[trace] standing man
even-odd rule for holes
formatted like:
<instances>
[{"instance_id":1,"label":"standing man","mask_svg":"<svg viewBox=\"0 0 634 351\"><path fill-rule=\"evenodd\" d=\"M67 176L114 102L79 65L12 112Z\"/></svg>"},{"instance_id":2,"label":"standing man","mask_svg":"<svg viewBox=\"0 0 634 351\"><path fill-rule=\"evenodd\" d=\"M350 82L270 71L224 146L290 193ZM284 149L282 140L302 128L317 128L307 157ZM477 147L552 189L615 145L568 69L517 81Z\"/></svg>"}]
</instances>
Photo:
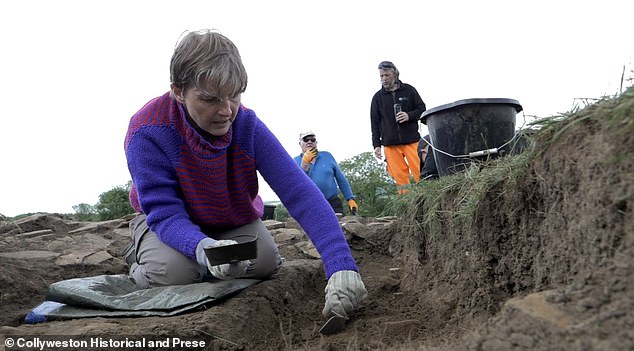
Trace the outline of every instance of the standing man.
<instances>
[{"instance_id":1,"label":"standing man","mask_svg":"<svg viewBox=\"0 0 634 351\"><path fill-rule=\"evenodd\" d=\"M406 193L410 183L410 171L416 183L420 178L420 161L417 149L421 137L418 131L418 121L420 116L426 109L425 104L415 88L399 80L399 71L391 61L383 61L378 65L382 88L374 94L371 104L371 122L372 142L376 158L382 158L381 146L384 147L387 170L391 177L395 180L398 194Z\"/></svg>"},{"instance_id":2,"label":"standing man","mask_svg":"<svg viewBox=\"0 0 634 351\"><path fill-rule=\"evenodd\" d=\"M338 195L340 189L345 199L352 214L357 214L358 208L352 191L348 181L338 165L332 154L326 151L317 151L317 140L314 132L310 131L306 131L299 135L299 143L302 153L294 158L296 162L307 174L313 181L321 191L333 209L335 213L343 213L343 205L341 200Z\"/></svg>"}]
</instances>

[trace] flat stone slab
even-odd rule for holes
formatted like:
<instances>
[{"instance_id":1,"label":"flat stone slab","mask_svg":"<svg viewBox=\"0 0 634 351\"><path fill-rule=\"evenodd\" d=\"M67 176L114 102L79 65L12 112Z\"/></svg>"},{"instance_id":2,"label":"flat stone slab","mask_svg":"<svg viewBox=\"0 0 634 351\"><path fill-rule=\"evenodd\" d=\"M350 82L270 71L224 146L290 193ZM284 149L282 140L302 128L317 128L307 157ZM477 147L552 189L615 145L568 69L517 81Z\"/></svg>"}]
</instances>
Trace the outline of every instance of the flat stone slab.
<instances>
[{"instance_id":1,"label":"flat stone slab","mask_svg":"<svg viewBox=\"0 0 634 351\"><path fill-rule=\"evenodd\" d=\"M46 259L55 258L61 255L55 252L50 251L28 250L30 251L6 252L0 252L0 257L12 258L23 259Z\"/></svg>"},{"instance_id":2,"label":"flat stone slab","mask_svg":"<svg viewBox=\"0 0 634 351\"><path fill-rule=\"evenodd\" d=\"M79 264L83 263L84 259L85 258L90 255L94 254L94 252L92 251L75 251L64 255L60 257L56 260L56 264L60 265L61 266Z\"/></svg>"},{"instance_id":3,"label":"flat stone slab","mask_svg":"<svg viewBox=\"0 0 634 351\"><path fill-rule=\"evenodd\" d=\"M97 265L104 263L110 260L114 259L114 257L110 255L107 251L100 251L95 253L94 253L85 257L82 262L82 263L86 264Z\"/></svg>"},{"instance_id":4,"label":"flat stone slab","mask_svg":"<svg viewBox=\"0 0 634 351\"><path fill-rule=\"evenodd\" d=\"M564 329L575 323L575 319L571 316L560 309L555 304L548 302L548 297L550 291L534 293L520 298L512 298L505 303L505 308L512 308L522 313L535 319L549 323L562 329Z\"/></svg>"},{"instance_id":5,"label":"flat stone slab","mask_svg":"<svg viewBox=\"0 0 634 351\"><path fill-rule=\"evenodd\" d=\"M53 229L45 229L41 230L39 230L23 233L13 235L17 238L32 238L49 234L53 233Z\"/></svg>"}]
</instances>

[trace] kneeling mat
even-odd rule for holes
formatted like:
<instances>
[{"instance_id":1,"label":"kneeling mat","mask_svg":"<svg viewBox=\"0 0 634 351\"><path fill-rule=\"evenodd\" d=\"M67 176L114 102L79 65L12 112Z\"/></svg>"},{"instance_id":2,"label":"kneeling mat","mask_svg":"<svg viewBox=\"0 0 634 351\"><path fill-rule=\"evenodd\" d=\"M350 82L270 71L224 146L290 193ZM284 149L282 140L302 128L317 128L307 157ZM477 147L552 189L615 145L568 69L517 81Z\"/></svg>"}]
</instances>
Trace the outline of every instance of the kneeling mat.
<instances>
[{"instance_id":1,"label":"kneeling mat","mask_svg":"<svg viewBox=\"0 0 634 351\"><path fill-rule=\"evenodd\" d=\"M101 275L93 277L69 279L51 284L46 301L39 305L29 312L25 319L25 323L36 323L48 321L92 317L114 317L169 316L181 313L205 305L213 304L261 281L254 279L216 280L185 285L169 286L146 289L139 289L128 275Z\"/></svg>"}]
</instances>

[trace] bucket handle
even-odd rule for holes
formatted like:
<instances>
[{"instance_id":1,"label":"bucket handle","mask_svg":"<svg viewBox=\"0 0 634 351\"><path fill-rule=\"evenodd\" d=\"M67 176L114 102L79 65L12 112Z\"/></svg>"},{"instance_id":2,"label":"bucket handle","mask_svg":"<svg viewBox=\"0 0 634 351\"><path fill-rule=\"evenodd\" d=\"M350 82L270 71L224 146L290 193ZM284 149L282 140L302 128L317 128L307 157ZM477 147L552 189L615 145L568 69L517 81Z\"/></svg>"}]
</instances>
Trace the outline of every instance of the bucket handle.
<instances>
[{"instance_id":1,"label":"bucket handle","mask_svg":"<svg viewBox=\"0 0 634 351\"><path fill-rule=\"evenodd\" d=\"M471 152L467 154L461 155L453 155L445 151L441 150L437 148L431 143L431 137L429 142L425 138L421 139L430 146L433 150L441 153L453 158L468 158L466 157L472 158L482 156L496 154L500 152L498 151L507 145L515 139L524 128L526 119L524 116L524 122L520 128L514 133L513 137L499 147L483 150Z\"/></svg>"}]
</instances>

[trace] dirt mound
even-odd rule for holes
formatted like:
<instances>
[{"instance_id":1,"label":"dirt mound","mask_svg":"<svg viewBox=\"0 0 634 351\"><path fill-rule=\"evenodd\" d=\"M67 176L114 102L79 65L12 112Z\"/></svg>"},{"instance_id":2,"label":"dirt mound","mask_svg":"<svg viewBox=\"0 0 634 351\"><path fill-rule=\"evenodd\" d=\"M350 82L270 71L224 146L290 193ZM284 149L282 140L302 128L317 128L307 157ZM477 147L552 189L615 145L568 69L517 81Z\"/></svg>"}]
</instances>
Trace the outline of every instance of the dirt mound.
<instances>
[{"instance_id":1,"label":"dirt mound","mask_svg":"<svg viewBox=\"0 0 634 351\"><path fill-rule=\"evenodd\" d=\"M472 220L466 225L455 220L455 204L460 201L449 194L433 207L439 218L431 231L427 225L393 218L375 219L344 217L341 222L370 294L343 332L330 336L319 335L325 278L317 254L295 222L269 224L287 261L274 279L257 284L216 306L172 317L118 318L95 318L22 325L25 313L45 299L49 283L76 277L127 272L120 253L128 239L127 224L130 218L98 223L76 223L46 213L15 221L0 221L0 283L2 287L0 310L0 335L76 335L113 337L131 335L173 336L209 340L213 350L622 350L634 347L634 222L632 198L634 194L634 92L632 88L620 98L593 105L569 117L543 127L534 140L526 171L517 177L508 177L490 186L476 204ZM431 204L422 196L418 210L421 217Z\"/></svg>"}]
</instances>

